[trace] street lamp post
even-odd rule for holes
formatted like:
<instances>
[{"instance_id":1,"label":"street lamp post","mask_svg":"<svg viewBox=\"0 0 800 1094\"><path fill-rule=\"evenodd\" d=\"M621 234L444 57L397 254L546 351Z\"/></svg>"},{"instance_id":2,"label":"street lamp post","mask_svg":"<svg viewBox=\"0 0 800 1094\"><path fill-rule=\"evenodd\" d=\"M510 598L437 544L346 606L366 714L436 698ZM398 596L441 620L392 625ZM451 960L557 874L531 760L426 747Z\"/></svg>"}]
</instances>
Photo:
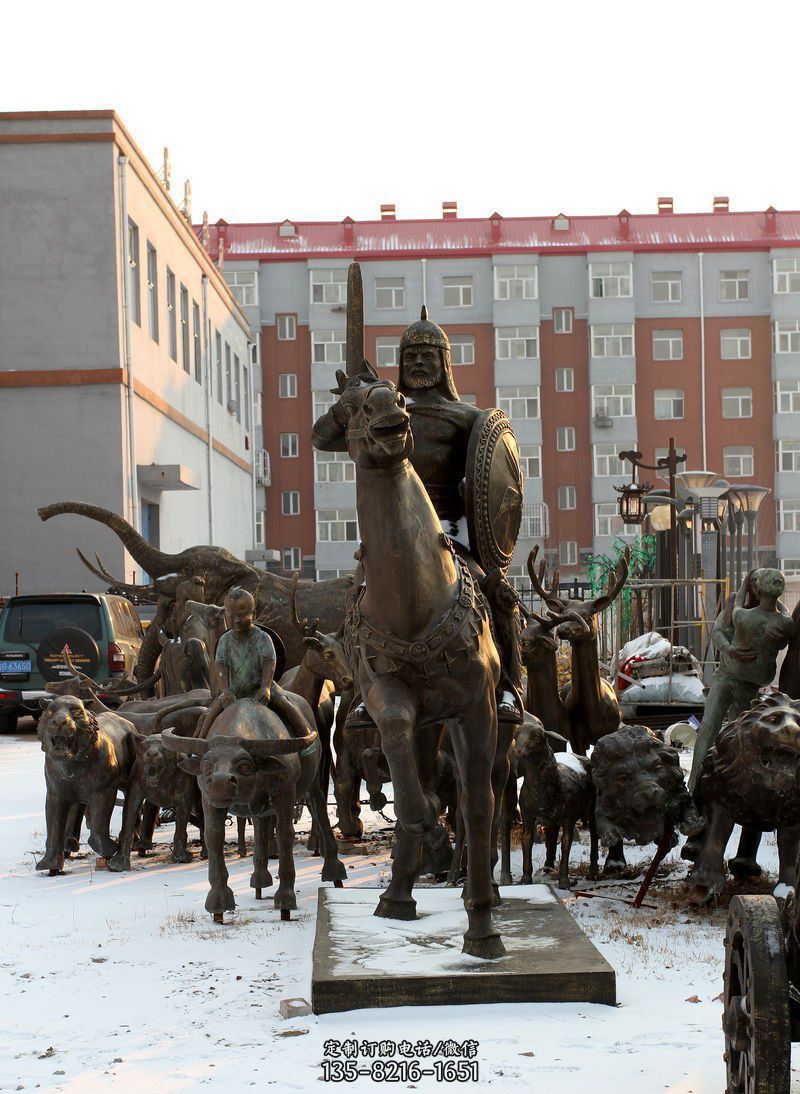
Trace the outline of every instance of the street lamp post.
<instances>
[{"instance_id":1,"label":"street lamp post","mask_svg":"<svg viewBox=\"0 0 800 1094\"><path fill-rule=\"evenodd\" d=\"M754 567L755 527L761 505L771 491L767 488L756 486L734 484L731 488L736 494L740 503L740 511L742 515L742 522L747 524L747 572L749 573ZM741 524L739 530L739 542L741 547ZM740 585L742 578L740 575L739 581Z\"/></svg>"}]
</instances>

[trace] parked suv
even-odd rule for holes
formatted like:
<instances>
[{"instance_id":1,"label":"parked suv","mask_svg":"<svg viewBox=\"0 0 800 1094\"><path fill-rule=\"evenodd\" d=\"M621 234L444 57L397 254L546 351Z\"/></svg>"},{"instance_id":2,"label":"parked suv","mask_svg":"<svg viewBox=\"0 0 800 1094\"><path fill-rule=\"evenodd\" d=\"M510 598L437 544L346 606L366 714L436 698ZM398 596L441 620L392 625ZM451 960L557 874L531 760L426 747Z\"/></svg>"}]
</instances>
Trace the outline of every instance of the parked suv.
<instances>
[{"instance_id":1,"label":"parked suv","mask_svg":"<svg viewBox=\"0 0 800 1094\"><path fill-rule=\"evenodd\" d=\"M13 732L20 714L39 715L39 700L47 694L45 684L71 675L62 657L64 646L68 646L72 660L80 670L100 682L133 672L143 640L142 625L132 604L120 595L71 594L15 596L10 598L0 614L0 732Z\"/></svg>"}]
</instances>

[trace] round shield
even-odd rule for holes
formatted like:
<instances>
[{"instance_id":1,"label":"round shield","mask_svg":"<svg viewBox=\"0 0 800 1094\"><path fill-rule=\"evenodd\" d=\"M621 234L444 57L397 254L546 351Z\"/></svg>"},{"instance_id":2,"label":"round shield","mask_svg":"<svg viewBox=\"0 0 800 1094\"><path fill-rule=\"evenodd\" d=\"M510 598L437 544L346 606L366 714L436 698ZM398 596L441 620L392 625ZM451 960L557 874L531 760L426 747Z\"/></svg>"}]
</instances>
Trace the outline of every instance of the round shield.
<instances>
[{"instance_id":1,"label":"round shield","mask_svg":"<svg viewBox=\"0 0 800 1094\"><path fill-rule=\"evenodd\" d=\"M521 523L523 506L523 483L517 444L510 422L502 411L493 408L483 411L473 426L467 451L465 503L468 531L473 552L485 570L498 567L505 572L512 560Z\"/></svg>"}]
</instances>

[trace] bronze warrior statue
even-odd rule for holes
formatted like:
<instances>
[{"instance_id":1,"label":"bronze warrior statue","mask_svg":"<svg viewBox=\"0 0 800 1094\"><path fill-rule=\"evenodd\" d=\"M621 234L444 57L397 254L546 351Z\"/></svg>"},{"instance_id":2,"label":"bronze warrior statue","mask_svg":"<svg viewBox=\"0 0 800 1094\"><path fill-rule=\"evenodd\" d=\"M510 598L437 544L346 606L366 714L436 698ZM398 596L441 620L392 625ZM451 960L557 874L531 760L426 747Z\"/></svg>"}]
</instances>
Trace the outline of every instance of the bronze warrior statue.
<instances>
[{"instance_id":1,"label":"bronze warrior statue","mask_svg":"<svg viewBox=\"0 0 800 1094\"><path fill-rule=\"evenodd\" d=\"M484 412L460 399L453 374L449 341L443 329L428 319L425 306L419 321L411 324L401 336L398 390L405 398L405 407L410 415L413 444L410 462L424 485L438 517L457 554L465 561L491 607L495 639L500 656L502 674L497 696L499 721L514 723L522 722L519 598L502 573L489 559L479 558L468 533L465 501L467 456L473 429ZM314 426L312 444L323 451L347 451L346 416L341 403L336 403ZM501 506L496 518L510 525L502 530L511 541L511 551L516 540L521 504L521 483L518 493ZM364 705L356 696L347 724L371 724ZM505 493L515 495L513 487Z\"/></svg>"}]
</instances>

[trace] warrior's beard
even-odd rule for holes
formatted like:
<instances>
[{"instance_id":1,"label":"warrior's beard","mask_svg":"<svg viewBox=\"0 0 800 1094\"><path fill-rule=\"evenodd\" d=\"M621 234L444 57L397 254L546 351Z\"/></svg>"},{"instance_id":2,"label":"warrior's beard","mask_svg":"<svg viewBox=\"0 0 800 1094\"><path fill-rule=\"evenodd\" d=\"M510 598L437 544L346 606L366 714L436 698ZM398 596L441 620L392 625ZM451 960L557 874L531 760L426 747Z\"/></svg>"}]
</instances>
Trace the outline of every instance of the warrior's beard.
<instances>
[{"instance_id":1,"label":"warrior's beard","mask_svg":"<svg viewBox=\"0 0 800 1094\"><path fill-rule=\"evenodd\" d=\"M435 375L421 375L415 376L409 373L404 377L405 385L409 388L417 390L426 390L437 386L442 381L442 371L440 368Z\"/></svg>"}]
</instances>

